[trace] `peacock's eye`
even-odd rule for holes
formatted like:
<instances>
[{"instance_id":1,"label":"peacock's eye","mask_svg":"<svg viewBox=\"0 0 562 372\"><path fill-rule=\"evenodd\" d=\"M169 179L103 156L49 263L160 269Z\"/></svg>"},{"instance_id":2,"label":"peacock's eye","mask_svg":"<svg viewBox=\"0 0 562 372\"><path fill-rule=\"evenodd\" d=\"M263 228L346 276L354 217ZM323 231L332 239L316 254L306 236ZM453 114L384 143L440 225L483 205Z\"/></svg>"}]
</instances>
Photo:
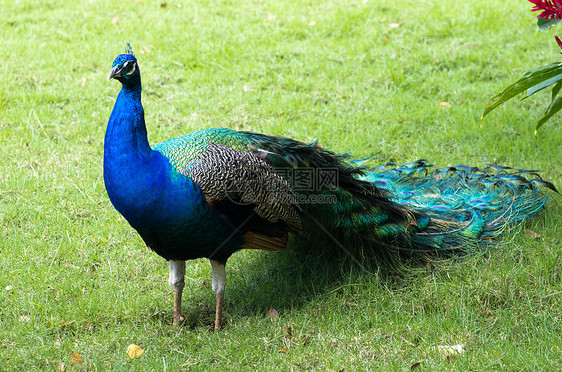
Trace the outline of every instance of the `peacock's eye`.
<instances>
[{"instance_id":1,"label":"peacock's eye","mask_svg":"<svg viewBox=\"0 0 562 372\"><path fill-rule=\"evenodd\" d=\"M133 73L135 71L136 67L136 62L132 61L126 61L123 66L122 69L124 71L128 71L124 74L126 75L129 75Z\"/></svg>"}]
</instances>

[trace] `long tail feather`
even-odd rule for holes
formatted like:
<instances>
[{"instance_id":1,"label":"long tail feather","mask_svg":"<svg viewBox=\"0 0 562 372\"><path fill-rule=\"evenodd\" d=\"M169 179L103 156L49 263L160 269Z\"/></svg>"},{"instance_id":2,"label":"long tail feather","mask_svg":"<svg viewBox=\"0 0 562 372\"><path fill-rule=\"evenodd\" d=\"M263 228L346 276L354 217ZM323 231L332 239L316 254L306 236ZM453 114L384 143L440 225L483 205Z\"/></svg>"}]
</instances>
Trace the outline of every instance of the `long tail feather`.
<instances>
[{"instance_id":1,"label":"long tail feather","mask_svg":"<svg viewBox=\"0 0 562 372\"><path fill-rule=\"evenodd\" d=\"M541 191L541 187L550 187L550 183L541 184L527 180L525 175L537 175L535 171L529 171L491 164L484 170L463 165L429 171L431 165L426 164L423 159L412 163L393 168L376 169L366 174L364 178L391 194L391 200L419 214L428 216L430 222L427 227L412 234L411 250L432 250L438 252L468 251L475 248L481 243L497 237L508 227L535 215L548 199Z\"/></svg>"},{"instance_id":2,"label":"long tail feather","mask_svg":"<svg viewBox=\"0 0 562 372\"><path fill-rule=\"evenodd\" d=\"M541 179L536 170L525 170L490 164L484 169L458 164L454 166L435 169L423 159L399 166L391 163L368 169L363 160L354 163L352 158L345 154L336 154L323 148L316 143L307 144L289 139L244 132L252 140L249 150L283 172L288 168L295 171L312 170L318 174L330 168L337 173L337 181L327 185L319 185L317 181L310 190L294 190L300 196L308 197L300 204L304 229L312 240L319 241L316 232L328 237L328 243L348 253L355 258L362 257L371 262L400 266L399 259L406 252L453 254L478 250L510 227L536 214L548 199L542 192L542 188L556 189L552 184Z\"/></svg>"}]
</instances>

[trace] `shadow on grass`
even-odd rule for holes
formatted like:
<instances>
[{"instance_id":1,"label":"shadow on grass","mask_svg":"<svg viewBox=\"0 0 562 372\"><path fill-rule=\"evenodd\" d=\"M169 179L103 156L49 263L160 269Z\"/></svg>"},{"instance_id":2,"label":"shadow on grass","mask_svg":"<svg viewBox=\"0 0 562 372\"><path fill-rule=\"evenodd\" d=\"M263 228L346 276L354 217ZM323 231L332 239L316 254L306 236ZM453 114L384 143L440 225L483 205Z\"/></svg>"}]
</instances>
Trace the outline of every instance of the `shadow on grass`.
<instances>
[{"instance_id":1,"label":"shadow on grass","mask_svg":"<svg viewBox=\"0 0 562 372\"><path fill-rule=\"evenodd\" d=\"M404 260L404 269L401 274L383 267L379 267L351 258L345 253L329 249L303 247L304 241L292 241L288 249L282 252L237 252L227 263L227 283L225 308L223 323L228 327L229 319L253 316L266 316L269 310L273 309L280 313L302 309L332 292L338 291L345 286L360 282L383 287L389 290L397 290L408 286L412 279L412 274L427 270L427 262L418 258ZM184 300L182 305L183 325L192 329L205 328L212 330L214 323L215 306L214 295L209 284L205 291L199 291L191 295L188 301ZM166 323L171 323L172 315L172 302L170 308L155 315Z\"/></svg>"}]
</instances>

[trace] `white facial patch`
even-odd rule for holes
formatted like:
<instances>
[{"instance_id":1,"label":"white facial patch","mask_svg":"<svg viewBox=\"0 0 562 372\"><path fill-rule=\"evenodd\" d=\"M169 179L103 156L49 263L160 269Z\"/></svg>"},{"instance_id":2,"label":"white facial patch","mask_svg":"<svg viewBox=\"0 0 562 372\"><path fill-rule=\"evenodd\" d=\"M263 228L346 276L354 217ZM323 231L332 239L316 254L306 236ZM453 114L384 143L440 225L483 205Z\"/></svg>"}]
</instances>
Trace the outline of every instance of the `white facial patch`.
<instances>
[{"instance_id":1,"label":"white facial patch","mask_svg":"<svg viewBox=\"0 0 562 372\"><path fill-rule=\"evenodd\" d=\"M126 74L127 76L130 75L135 72L137 65L136 63L133 63L133 67L131 71ZM125 67L129 62L128 60L127 63L123 66Z\"/></svg>"}]
</instances>

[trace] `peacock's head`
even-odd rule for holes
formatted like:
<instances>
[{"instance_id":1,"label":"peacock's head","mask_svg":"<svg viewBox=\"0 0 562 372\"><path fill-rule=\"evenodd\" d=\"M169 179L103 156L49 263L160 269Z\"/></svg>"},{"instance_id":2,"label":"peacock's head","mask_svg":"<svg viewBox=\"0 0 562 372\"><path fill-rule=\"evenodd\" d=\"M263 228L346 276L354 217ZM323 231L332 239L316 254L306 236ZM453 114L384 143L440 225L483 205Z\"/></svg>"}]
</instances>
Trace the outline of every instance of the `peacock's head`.
<instances>
[{"instance_id":1,"label":"peacock's head","mask_svg":"<svg viewBox=\"0 0 562 372\"><path fill-rule=\"evenodd\" d=\"M117 56L114 61L112 65L112 70L108 76L108 80L113 78L123 83L130 81L134 77L139 76L140 73L136 57L134 55L129 43L127 43L127 47L125 53Z\"/></svg>"}]
</instances>

